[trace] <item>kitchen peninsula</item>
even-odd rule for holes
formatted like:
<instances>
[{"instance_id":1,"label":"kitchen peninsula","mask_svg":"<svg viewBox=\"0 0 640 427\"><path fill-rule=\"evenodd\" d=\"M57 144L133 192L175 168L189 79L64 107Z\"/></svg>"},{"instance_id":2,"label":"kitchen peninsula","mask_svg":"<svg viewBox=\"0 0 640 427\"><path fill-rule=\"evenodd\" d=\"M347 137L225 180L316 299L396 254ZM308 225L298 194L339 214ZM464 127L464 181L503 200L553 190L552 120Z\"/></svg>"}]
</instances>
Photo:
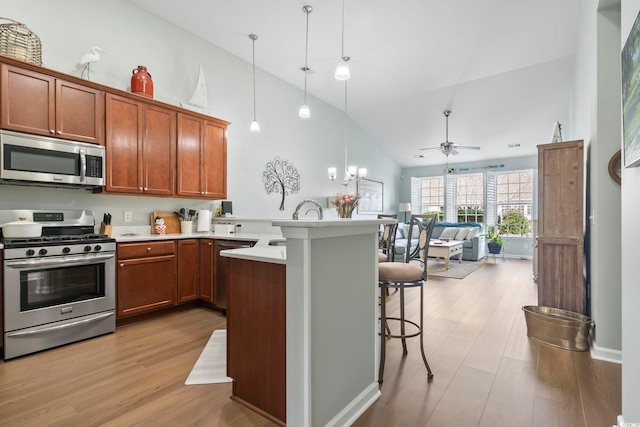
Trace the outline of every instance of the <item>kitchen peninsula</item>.
<instances>
[{"instance_id":1,"label":"kitchen peninsula","mask_svg":"<svg viewBox=\"0 0 640 427\"><path fill-rule=\"evenodd\" d=\"M349 425L380 396L376 378L377 364L377 253L379 224L390 220L355 220L276 220L271 224L281 227L282 234L286 239L286 247L258 247L222 251L221 256L229 257L228 374L234 379L233 398L281 425L301 426L330 425Z\"/></svg>"}]
</instances>

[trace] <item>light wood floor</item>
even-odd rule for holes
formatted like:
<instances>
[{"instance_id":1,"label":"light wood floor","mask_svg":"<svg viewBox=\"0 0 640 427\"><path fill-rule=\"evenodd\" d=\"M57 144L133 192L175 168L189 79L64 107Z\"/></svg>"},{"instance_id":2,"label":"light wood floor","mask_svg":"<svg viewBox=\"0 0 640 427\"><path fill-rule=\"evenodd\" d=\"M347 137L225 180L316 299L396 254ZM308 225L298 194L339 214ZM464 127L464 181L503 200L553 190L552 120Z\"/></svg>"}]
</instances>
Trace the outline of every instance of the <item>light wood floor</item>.
<instances>
[{"instance_id":1,"label":"light wood floor","mask_svg":"<svg viewBox=\"0 0 640 427\"><path fill-rule=\"evenodd\" d=\"M355 426L515 426L612 426L621 410L620 365L591 360L588 352L571 352L536 343L527 338L522 305L536 304L536 288L531 279L531 262L508 259L505 263L488 263L463 280L436 278L430 279L426 289L426 350L435 378L428 383L415 338L409 341L409 355L402 357L399 340L389 341L382 397L356 422ZM225 319L218 313L202 308L191 308L119 328L116 333L13 360L0 364L0 426L272 426L269 422L229 399L231 384L184 385L185 380L213 330L225 327ZM417 311L417 301L412 301L410 311ZM390 305L398 298L391 295Z\"/></svg>"}]
</instances>

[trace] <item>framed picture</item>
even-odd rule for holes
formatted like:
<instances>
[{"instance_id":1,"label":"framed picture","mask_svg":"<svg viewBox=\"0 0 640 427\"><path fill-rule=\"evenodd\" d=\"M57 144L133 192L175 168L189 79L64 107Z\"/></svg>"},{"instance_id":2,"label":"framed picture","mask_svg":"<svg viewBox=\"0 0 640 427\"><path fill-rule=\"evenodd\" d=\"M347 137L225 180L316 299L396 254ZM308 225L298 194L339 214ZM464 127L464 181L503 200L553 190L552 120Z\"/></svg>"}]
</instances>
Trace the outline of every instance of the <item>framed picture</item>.
<instances>
[{"instance_id":1,"label":"framed picture","mask_svg":"<svg viewBox=\"0 0 640 427\"><path fill-rule=\"evenodd\" d=\"M360 196L358 207L358 214L374 214L383 212L383 182L363 178L358 181L358 185L357 192Z\"/></svg>"},{"instance_id":2,"label":"framed picture","mask_svg":"<svg viewBox=\"0 0 640 427\"><path fill-rule=\"evenodd\" d=\"M624 162L624 167L634 167L640 165L640 54L640 12L635 21L621 54L622 94L622 99Z\"/></svg>"}]
</instances>

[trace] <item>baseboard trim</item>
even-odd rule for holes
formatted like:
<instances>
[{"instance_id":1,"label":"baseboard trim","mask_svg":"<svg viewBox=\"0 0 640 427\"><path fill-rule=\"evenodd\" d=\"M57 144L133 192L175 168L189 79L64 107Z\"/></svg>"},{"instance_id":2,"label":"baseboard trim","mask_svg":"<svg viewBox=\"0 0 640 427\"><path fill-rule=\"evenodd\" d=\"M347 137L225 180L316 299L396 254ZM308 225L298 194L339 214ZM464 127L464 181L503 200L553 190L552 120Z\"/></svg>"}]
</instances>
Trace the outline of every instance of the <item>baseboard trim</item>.
<instances>
[{"instance_id":1,"label":"baseboard trim","mask_svg":"<svg viewBox=\"0 0 640 427\"><path fill-rule=\"evenodd\" d=\"M593 342L590 349L590 354L592 359L621 364L622 364L622 351L597 346L597 343Z\"/></svg>"},{"instance_id":2,"label":"baseboard trim","mask_svg":"<svg viewBox=\"0 0 640 427\"><path fill-rule=\"evenodd\" d=\"M350 426L381 396L378 383L374 382L366 388L352 401L330 421L325 426L335 427Z\"/></svg>"}]
</instances>

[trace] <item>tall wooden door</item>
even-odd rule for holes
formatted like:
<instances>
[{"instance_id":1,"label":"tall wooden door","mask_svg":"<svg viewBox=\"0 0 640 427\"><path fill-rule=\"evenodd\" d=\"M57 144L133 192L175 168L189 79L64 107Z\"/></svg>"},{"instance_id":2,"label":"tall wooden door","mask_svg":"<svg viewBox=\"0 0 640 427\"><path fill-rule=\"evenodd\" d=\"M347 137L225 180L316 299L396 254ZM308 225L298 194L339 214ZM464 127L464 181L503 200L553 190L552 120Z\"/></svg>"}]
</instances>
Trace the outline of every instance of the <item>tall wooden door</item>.
<instances>
[{"instance_id":1,"label":"tall wooden door","mask_svg":"<svg viewBox=\"0 0 640 427\"><path fill-rule=\"evenodd\" d=\"M538 267L538 305L560 308L583 314L586 312L586 294L584 272L584 156L583 141L574 141L538 145L538 221L537 225Z\"/></svg>"}]
</instances>

